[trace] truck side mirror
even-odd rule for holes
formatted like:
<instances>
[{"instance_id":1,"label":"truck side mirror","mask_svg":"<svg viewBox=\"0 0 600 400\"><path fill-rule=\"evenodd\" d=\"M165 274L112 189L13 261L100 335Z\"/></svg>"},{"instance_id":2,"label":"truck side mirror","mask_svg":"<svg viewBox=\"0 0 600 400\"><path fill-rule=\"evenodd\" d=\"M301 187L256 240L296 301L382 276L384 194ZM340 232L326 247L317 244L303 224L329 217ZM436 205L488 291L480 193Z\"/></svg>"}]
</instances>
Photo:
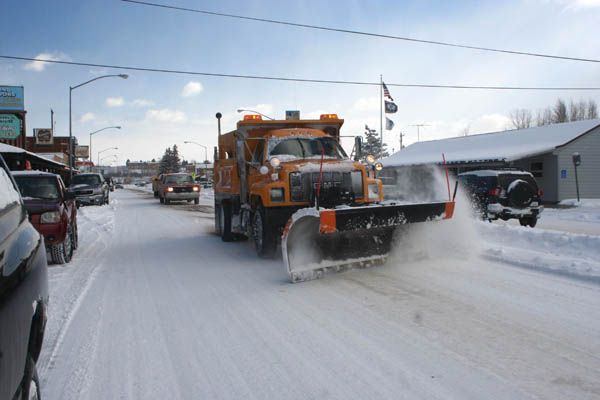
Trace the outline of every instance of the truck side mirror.
<instances>
[{"instance_id":1,"label":"truck side mirror","mask_svg":"<svg viewBox=\"0 0 600 400\"><path fill-rule=\"evenodd\" d=\"M361 159L362 155L362 139L360 136L356 136L355 139L354 150L355 156L354 154L354 159L355 161L359 161Z\"/></svg>"}]
</instances>

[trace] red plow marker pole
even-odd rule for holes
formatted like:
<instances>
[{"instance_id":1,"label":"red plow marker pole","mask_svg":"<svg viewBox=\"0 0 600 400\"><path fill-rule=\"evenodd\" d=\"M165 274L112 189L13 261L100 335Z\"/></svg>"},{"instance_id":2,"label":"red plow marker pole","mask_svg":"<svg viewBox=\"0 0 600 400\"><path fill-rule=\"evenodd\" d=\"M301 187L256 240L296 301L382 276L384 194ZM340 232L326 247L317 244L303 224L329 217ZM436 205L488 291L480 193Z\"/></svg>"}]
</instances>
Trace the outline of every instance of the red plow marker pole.
<instances>
[{"instance_id":1,"label":"red plow marker pole","mask_svg":"<svg viewBox=\"0 0 600 400\"><path fill-rule=\"evenodd\" d=\"M446 179L447 183L447 187L449 199L449 201L452 201L452 199L449 182L449 174L444 153L442 153L443 163L445 170Z\"/></svg>"}]
</instances>

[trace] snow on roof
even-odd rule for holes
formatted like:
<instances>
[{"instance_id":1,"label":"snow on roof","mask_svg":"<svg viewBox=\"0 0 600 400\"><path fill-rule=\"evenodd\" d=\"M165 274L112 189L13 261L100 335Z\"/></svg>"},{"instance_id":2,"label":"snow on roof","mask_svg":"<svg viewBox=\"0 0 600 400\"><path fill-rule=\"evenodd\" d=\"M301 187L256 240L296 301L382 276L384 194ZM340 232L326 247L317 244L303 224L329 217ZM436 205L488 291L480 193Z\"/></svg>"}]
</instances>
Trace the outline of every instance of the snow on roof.
<instances>
[{"instance_id":1,"label":"snow on roof","mask_svg":"<svg viewBox=\"0 0 600 400\"><path fill-rule=\"evenodd\" d=\"M526 175L531 176L532 174L526 171L510 170L477 170L473 171L466 172L459 174L459 176L468 175L473 175L482 177L491 176L497 176L501 174L504 175Z\"/></svg>"},{"instance_id":2,"label":"snow on roof","mask_svg":"<svg viewBox=\"0 0 600 400\"><path fill-rule=\"evenodd\" d=\"M56 174L48 172L36 170L24 170L20 171L11 171L12 176L56 176Z\"/></svg>"},{"instance_id":3,"label":"snow on roof","mask_svg":"<svg viewBox=\"0 0 600 400\"><path fill-rule=\"evenodd\" d=\"M441 163L443 152L448 163L487 161L511 161L526 157L548 152L572 140L594 128L600 126L600 119L594 119L522 129L488 133L461 137L419 142L413 144L383 160L384 166L393 166Z\"/></svg>"},{"instance_id":4,"label":"snow on roof","mask_svg":"<svg viewBox=\"0 0 600 400\"><path fill-rule=\"evenodd\" d=\"M0 153L11 153L15 154L22 153L26 153L32 156L54 164L66 167L67 165L55 160L50 159L41 154L31 152L19 147L14 146L3 143L0 143Z\"/></svg>"}]
</instances>

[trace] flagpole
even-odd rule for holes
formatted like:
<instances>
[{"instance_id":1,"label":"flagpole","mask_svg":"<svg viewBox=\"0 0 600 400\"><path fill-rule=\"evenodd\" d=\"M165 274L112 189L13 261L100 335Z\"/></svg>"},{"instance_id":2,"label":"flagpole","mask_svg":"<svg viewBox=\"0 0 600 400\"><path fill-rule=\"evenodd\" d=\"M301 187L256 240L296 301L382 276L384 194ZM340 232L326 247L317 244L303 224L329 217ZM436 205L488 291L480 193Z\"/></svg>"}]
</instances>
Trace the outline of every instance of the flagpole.
<instances>
[{"instance_id":1,"label":"flagpole","mask_svg":"<svg viewBox=\"0 0 600 400\"><path fill-rule=\"evenodd\" d=\"M381 145L380 154L376 156L378 156L378 158L381 154L383 150L383 83L382 76L380 73L380 137Z\"/></svg>"}]
</instances>

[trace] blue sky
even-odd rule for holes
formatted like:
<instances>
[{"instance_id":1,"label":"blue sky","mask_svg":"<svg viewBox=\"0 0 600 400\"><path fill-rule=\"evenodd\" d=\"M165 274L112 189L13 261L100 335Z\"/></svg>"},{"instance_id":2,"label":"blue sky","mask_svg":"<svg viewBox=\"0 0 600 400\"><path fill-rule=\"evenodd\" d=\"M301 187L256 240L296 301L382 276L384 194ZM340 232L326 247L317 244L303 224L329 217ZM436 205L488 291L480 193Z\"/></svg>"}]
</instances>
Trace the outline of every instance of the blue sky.
<instances>
[{"instance_id":1,"label":"blue sky","mask_svg":"<svg viewBox=\"0 0 600 400\"><path fill-rule=\"evenodd\" d=\"M2 7L0 53L28 57L42 55L64 60L238 74L272 75L290 77L376 81L382 73L386 82L488 85L565 86L600 86L600 65L506 55L304 29L145 7L113 0L7 1ZM104 79L73 91L73 129L81 144L88 144L88 133L109 125L123 125L122 131L108 130L94 137L94 151L117 145L119 161L158 158L166 147L177 143L186 159L204 160L204 149L182 142L191 139L210 147L216 144L215 112L223 112L225 130L234 129L240 107L253 108L279 118L286 109L299 109L305 117L333 111L346 119L345 134L360 134L365 124L378 129L379 123L378 87L368 87L262 81L135 72L128 72L130 79ZM597 39L600 35L600 1L594 0L477 2L303 1L218 1L167 0L169 4L207 10L435 40L600 59ZM515 108L539 109L553 103L559 95L566 99L594 98L600 104L599 92L504 92L428 89L389 88L400 109L392 118L397 126L384 134L389 147L398 149L398 132L405 132L405 144L416 141L415 123L430 124L420 132L424 140L503 129L509 124L508 115ZM49 109L55 109L56 135L68 134L68 87L105 73L123 73L119 70L40 64L0 60L0 84L24 85L29 135L35 127L49 127Z\"/></svg>"}]
</instances>

